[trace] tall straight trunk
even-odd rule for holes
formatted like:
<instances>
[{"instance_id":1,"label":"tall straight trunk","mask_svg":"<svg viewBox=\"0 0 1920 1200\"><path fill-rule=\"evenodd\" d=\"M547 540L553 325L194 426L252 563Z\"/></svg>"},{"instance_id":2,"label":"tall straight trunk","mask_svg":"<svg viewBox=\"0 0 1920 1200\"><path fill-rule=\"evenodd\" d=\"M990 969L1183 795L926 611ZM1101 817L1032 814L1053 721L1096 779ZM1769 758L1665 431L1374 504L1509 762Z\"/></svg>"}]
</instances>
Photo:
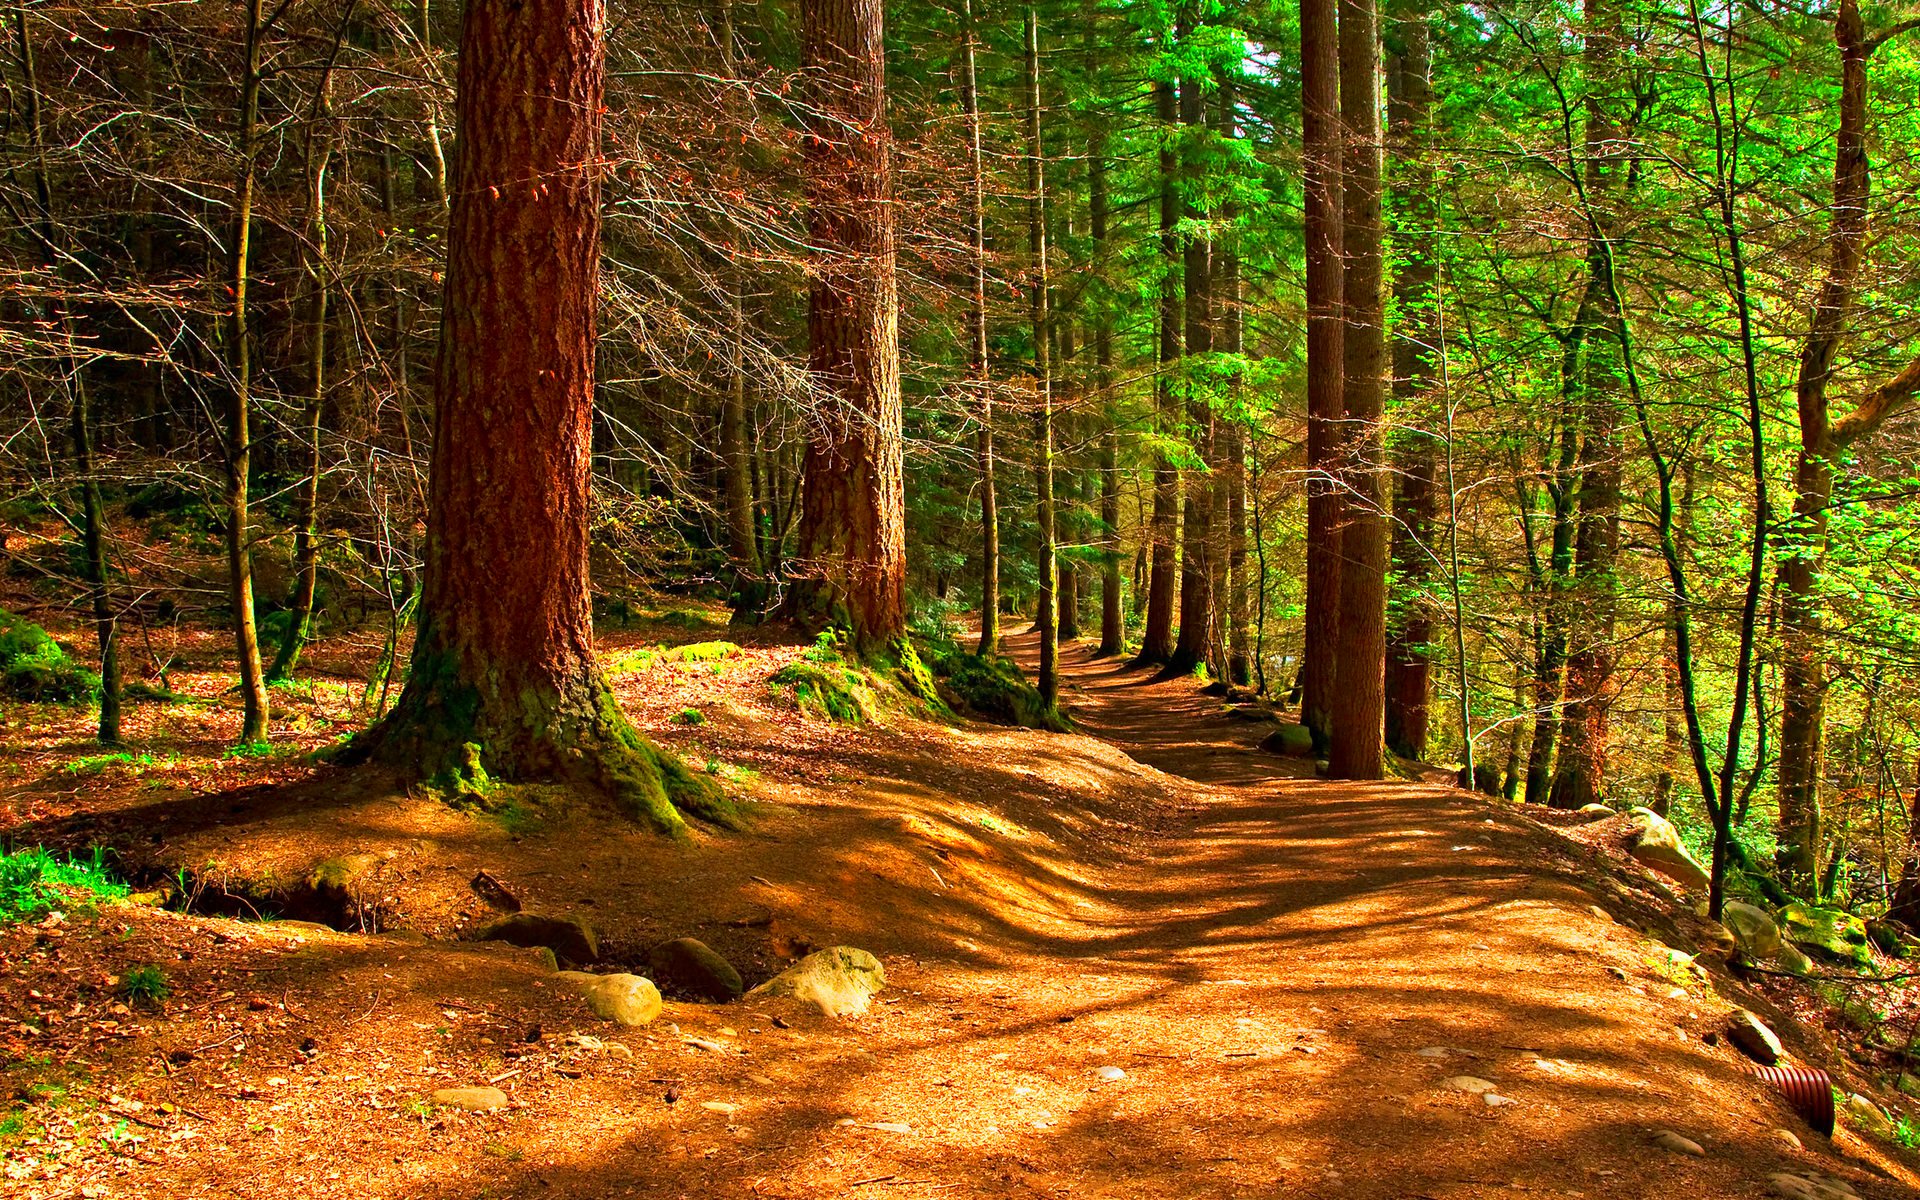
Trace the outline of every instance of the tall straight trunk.
<instances>
[{"instance_id":1,"label":"tall straight trunk","mask_svg":"<svg viewBox=\"0 0 1920 1200\"><path fill-rule=\"evenodd\" d=\"M77 325L64 300L56 300L50 307L53 323L63 331L67 352L67 385L71 401L70 433L81 504L81 548L88 590L88 601L95 624L101 678L97 740L106 745L120 743L121 685L116 619L110 589L104 509L97 476L89 379L76 344ZM56 279L67 274L67 253L60 247L47 162L39 79L26 11L16 7L14 14L36 209L34 228L48 270Z\"/></svg>"},{"instance_id":2,"label":"tall straight trunk","mask_svg":"<svg viewBox=\"0 0 1920 1200\"><path fill-rule=\"evenodd\" d=\"M1058 296L1050 299L1050 326L1052 337L1052 401L1060 410L1055 435L1070 444L1078 444L1076 412L1080 409L1072 364L1076 353L1072 321L1057 308ZM1060 642L1079 639L1080 573L1076 563L1069 557L1056 555L1057 587L1057 634ZM1056 541L1069 546L1079 545L1082 508L1076 503L1079 473L1071 468L1056 469ZM1066 222L1065 235L1070 240L1074 234L1070 217Z\"/></svg>"},{"instance_id":3,"label":"tall straight trunk","mask_svg":"<svg viewBox=\"0 0 1920 1200\"><path fill-rule=\"evenodd\" d=\"M1026 13L1025 64L1026 68L1028 224L1032 274L1029 283L1031 324L1034 349L1035 424L1034 464L1036 496L1039 662L1037 685L1043 705L1051 711L1058 701L1058 639L1056 604L1057 571L1053 477L1053 449L1048 252L1038 17L1036 8L1029 4Z\"/></svg>"},{"instance_id":4,"label":"tall straight trunk","mask_svg":"<svg viewBox=\"0 0 1920 1200\"><path fill-rule=\"evenodd\" d=\"M1196 75L1182 79L1179 89L1179 116L1189 153L1181 169L1187 186L1180 212L1189 229L1182 253L1184 308L1184 354L1182 362L1186 394L1186 418L1200 466L1185 471L1178 641L1167 668L1170 673L1185 674L1208 660L1214 631L1213 532L1215 439L1216 425L1212 404L1197 360L1213 352L1213 335L1211 243L1195 229L1205 215L1196 201L1203 168L1198 147L1198 132L1204 123L1203 79ZM1183 40L1192 31L1182 26Z\"/></svg>"},{"instance_id":5,"label":"tall straight trunk","mask_svg":"<svg viewBox=\"0 0 1920 1200\"><path fill-rule=\"evenodd\" d=\"M1312 734L1316 751L1327 749L1332 733L1331 707L1337 683L1342 497L1336 482L1341 454L1344 344L1342 166L1338 0L1300 0L1303 107L1303 147L1308 447L1305 620L1301 675L1301 722Z\"/></svg>"},{"instance_id":6,"label":"tall straight trunk","mask_svg":"<svg viewBox=\"0 0 1920 1200\"><path fill-rule=\"evenodd\" d=\"M238 113L240 162L234 209L230 279L233 298L229 334L229 403L223 448L227 475L226 504L226 544L230 581L229 592L243 706L241 744L264 742L268 732L269 702L257 633L251 555L250 499L252 392L249 302L252 221L256 178L256 152L265 27L262 0L247 0L242 88Z\"/></svg>"},{"instance_id":7,"label":"tall straight trunk","mask_svg":"<svg viewBox=\"0 0 1920 1200\"><path fill-rule=\"evenodd\" d=\"M1615 575L1620 540L1621 444L1618 429L1624 364L1610 240L1614 219L1608 207L1626 164L1623 129L1615 109L1621 58L1620 12L1605 0L1589 0L1584 17L1584 50L1587 83L1584 164L1585 203L1595 227L1587 242L1587 286L1580 310L1585 322L1579 508L1574 554L1574 595L1579 619L1571 627L1559 751L1548 802L1557 807L1577 809L1606 797L1611 707L1616 694L1614 632L1619 587Z\"/></svg>"},{"instance_id":8,"label":"tall straight trunk","mask_svg":"<svg viewBox=\"0 0 1920 1200\"><path fill-rule=\"evenodd\" d=\"M1399 315L1393 348L1393 394L1405 424L1396 447L1396 485L1390 554L1396 593L1387 630L1385 736L1389 750L1416 761L1426 756L1430 713L1433 608L1426 595L1431 584L1437 499L1432 400L1436 381L1435 236L1434 174L1428 150L1431 101L1429 31L1424 7L1395 20L1390 40L1394 48L1389 65L1389 151L1397 217L1395 303Z\"/></svg>"},{"instance_id":9,"label":"tall straight trunk","mask_svg":"<svg viewBox=\"0 0 1920 1200\"><path fill-rule=\"evenodd\" d=\"M1540 606L1531 698L1534 726L1527 758L1524 798L1527 803L1546 803L1550 792L1568 637L1569 588L1574 558L1576 487L1579 446L1579 424L1576 413L1582 392L1581 353L1587 318L1577 315L1561 346L1561 384L1558 451L1546 486L1551 506L1548 557L1544 564L1534 555L1531 581Z\"/></svg>"},{"instance_id":10,"label":"tall straight trunk","mask_svg":"<svg viewBox=\"0 0 1920 1200\"><path fill-rule=\"evenodd\" d=\"M804 5L802 62L811 94L804 169L813 272L809 312L809 368L817 406L803 468L799 577L789 597L789 615L807 626L843 626L861 654L887 649L904 631L905 552L902 407L899 372L890 132L886 117L882 0L810 0Z\"/></svg>"},{"instance_id":11,"label":"tall straight trunk","mask_svg":"<svg viewBox=\"0 0 1920 1200\"><path fill-rule=\"evenodd\" d=\"M1388 536L1382 484L1385 341L1382 287L1383 235L1381 212L1380 47L1375 0L1343 0L1339 33L1340 90L1345 139L1343 151L1344 342L1342 395L1345 426L1341 480L1346 498L1339 587L1338 684L1329 710L1332 720L1328 775L1340 779L1377 779L1383 776L1384 673Z\"/></svg>"},{"instance_id":12,"label":"tall straight trunk","mask_svg":"<svg viewBox=\"0 0 1920 1200\"><path fill-rule=\"evenodd\" d=\"M348 29L344 20L336 37L334 52L318 80L305 145L308 193L305 233L300 252L307 292L306 330L307 392L302 428L305 468L299 496L299 510L294 559L294 582L285 632L267 676L270 681L290 679L302 650L311 636L318 575L318 496L322 471L321 430L326 384L327 326L329 319L329 280L328 174L332 156L330 90L332 70Z\"/></svg>"},{"instance_id":13,"label":"tall straight trunk","mask_svg":"<svg viewBox=\"0 0 1920 1200\"><path fill-rule=\"evenodd\" d=\"M1113 333L1105 306L1098 308L1093 336L1094 386L1098 394L1101 425L1099 460L1101 547L1101 638L1095 656L1110 656L1122 653L1125 639L1121 571L1119 456L1119 423L1112 391ZM1109 207L1104 138L1096 133L1089 147L1089 219L1097 271L1108 269Z\"/></svg>"},{"instance_id":14,"label":"tall straight trunk","mask_svg":"<svg viewBox=\"0 0 1920 1200\"><path fill-rule=\"evenodd\" d=\"M605 58L602 0L468 0L458 62L457 157L435 392L435 426L419 624L407 685L393 711L350 750L427 779L454 798L486 796L492 778L563 781L602 789L626 812L666 832L683 829L682 811L727 823L733 812L712 784L642 738L625 719L594 660L588 579L591 445L601 218L598 164Z\"/></svg>"},{"instance_id":15,"label":"tall straight trunk","mask_svg":"<svg viewBox=\"0 0 1920 1200\"><path fill-rule=\"evenodd\" d=\"M744 296L746 281L744 268L729 266L727 281L729 348L727 375L721 403L720 437L729 553L734 571L734 619L755 621L766 603L766 591L755 526L753 487L754 457L751 450L749 398L745 364L746 318ZM718 38L723 70L728 79L738 79L733 0L721 0Z\"/></svg>"},{"instance_id":16,"label":"tall straight trunk","mask_svg":"<svg viewBox=\"0 0 1920 1200\"><path fill-rule=\"evenodd\" d=\"M969 156L968 214L970 286L968 321L969 337L969 377L979 415L976 453L981 505L981 632L978 650L983 654L995 653L999 644L999 538L996 491L992 385L989 370L989 349L986 303L985 179L976 62L976 38L972 0L962 0L964 32L962 48L961 99L967 123Z\"/></svg>"},{"instance_id":17,"label":"tall straight trunk","mask_svg":"<svg viewBox=\"0 0 1920 1200\"><path fill-rule=\"evenodd\" d=\"M1157 451L1153 472L1153 502L1149 530L1151 550L1146 609L1141 648L1134 661L1139 664L1166 664L1174 653L1174 616L1177 572L1175 539L1179 520L1179 472L1165 451ZM1177 229L1179 216L1176 172L1179 166L1170 141L1164 140L1158 156L1159 190L1159 244L1162 274L1159 293L1156 389L1157 431L1162 438L1172 437L1179 420L1173 377L1181 353L1180 308L1176 272L1178 261ZM1169 140L1177 121L1177 104L1173 86L1163 80L1153 83L1156 117Z\"/></svg>"},{"instance_id":18,"label":"tall straight trunk","mask_svg":"<svg viewBox=\"0 0 1920 1200\"><path fill-rule=\"evenodd\" d=\"M1835 463L1855 441L1874 432L1920 390L1920 358L1867 393L1854 409L1835 420L1830 413L1828 391L1840 345L1847 333L1867 225L1871 188L1866 142L1867 64L1881 40L1866 37L1856 0L1841 0L1835 15L1835 38L1841 66L1841 90L1826 272L1818 292L1801 352L1795 393L1801 440L1795 466L1793 512L1780 537L1778 585L1782 653L1778 844L1777 863L1789 885L1806 893L1818 878L1824 833L1820 802L1827 662L1819 595L1819 572L1826 545Z\"/></svg>"},{"instance_id":19,"label":"tall straight trunk","mask_svg":"<svg viewBox=\"0 0 1920 1200\"><path fill-rule=\"evenodd\" d=\"M1219 627L1221 677L1231 683L1245 685L1251 678L1248 623L1250 594L1248 584L1245 424L1236 416L1223 421L1219 465L1223 507L1221 516L1219 565L1222 579ZM1226 231L1215 252L1215 302L1217 306L1217 349L1236 358L1244 352L1244 321L1238 225L1241 209L1231 199L1222 207ZM1218 124L1222 137L1231 142L1238 140L1237 97L1233 74L1218 69ZM1237 414L1243 381L1237 372L1229 383L1234 393L1233 411Z\"/></svg>"}]
</instances>

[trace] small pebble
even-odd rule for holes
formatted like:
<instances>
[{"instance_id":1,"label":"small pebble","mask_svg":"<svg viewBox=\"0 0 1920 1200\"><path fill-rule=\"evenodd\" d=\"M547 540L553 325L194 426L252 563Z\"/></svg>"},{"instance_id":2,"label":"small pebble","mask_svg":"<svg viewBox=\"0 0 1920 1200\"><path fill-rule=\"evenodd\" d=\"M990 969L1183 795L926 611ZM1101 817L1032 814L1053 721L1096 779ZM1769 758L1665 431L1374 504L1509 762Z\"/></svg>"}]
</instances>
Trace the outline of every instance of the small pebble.
<instances>
[{"instance_id":1,"label":"small pebble","mask_svg":"<svg viewBox=\"0 0 1920 1200\"><path fill-rule=\"evenodd\" d=\"M1474 1094L1482 1094L1492 1092L1496 1089L1496 1085L1490 1081L1476 1077L1463 1075L1450 1077L1443 1081L1442 1086L1449 1089Z\"/></svg>"},{"instance_id":2,"label":"small pebble","mask_svg":"<svg viewBox=\"0 0 1920 1200\"><path fill-rule=\"evenodd\" d=\"M1102 1066L1096 1073L1099 1079L1110 1082L1126 1079L1126 1071L1116 1066Z\"/></svg>"}]
</instances>

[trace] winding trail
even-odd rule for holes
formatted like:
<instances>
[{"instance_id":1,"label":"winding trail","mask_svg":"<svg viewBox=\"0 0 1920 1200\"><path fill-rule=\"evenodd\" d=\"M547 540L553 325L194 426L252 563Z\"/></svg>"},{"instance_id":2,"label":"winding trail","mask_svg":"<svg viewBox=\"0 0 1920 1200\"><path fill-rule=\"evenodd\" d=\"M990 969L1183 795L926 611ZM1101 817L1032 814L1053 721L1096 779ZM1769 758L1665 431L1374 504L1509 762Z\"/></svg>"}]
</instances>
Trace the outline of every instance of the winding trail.
<instances>
[{"instance_id":1,"label":"winding trail","mask_svg":"<svg viewBox=\"0 0 1920 1200\"><path fill-rule=\"evenodd\" d=\"M1666 979L1649 958L1652 942L1590 906L1643 922L1653 910L1645 893L1602 881L1583 851L1503 806L1446 787L1275 778L1288 764L1255 749L1259 732L1183 681L1163 682L1069 646L1063 658L1067 697L1084 731L1191 785L1182 824L1109 872L1100 900L1054 943L988 981L928 980L956 1003L985 984L1018 999L1017 1018L968 1031L980 1057L953 1075L950 1103L928 1102L911 1055L887 1065L910 1074L876 1089L874 1110L911 1109L925 1126L972 1132L958 1144L888 1147L897 1180L931 1179L923 1194L1227 1197L1764 1196L1770 1172L1819 1170L1850 1178L1863 1195L1909 1193L1840 1155L1746 1076L1729 1048L1704 1043L1730 1007L1694 978ZM1707 1149L1699 1159L1654 1147L1655 1130L1674 1129ZM1490 1081L1504 1104L1443 1084L1462 1074ZM1795 1130L1808 1149L1795 1152L1774 1131ZM1099 1082L1103 1066L1125 1070L1124 1081Z\"/></svg>"}]
</instances>

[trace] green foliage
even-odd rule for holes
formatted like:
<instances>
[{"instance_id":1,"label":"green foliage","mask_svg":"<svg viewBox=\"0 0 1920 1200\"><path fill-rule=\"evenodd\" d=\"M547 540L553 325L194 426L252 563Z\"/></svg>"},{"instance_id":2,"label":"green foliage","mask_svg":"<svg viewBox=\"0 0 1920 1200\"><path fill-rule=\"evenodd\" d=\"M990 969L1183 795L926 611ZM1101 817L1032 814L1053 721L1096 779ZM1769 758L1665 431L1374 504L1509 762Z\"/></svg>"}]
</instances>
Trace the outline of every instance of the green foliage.
<instances>
[{"instance_id":1,"label":"green foliage","mask_svg":"<svg viewBox=\"0 0 1920 1200\"><path fill-rule=\"evenodd\" d=\"M688 707L682 709L671 718L673 723L686 726L699 726L705 724L707 718L698 708Z\"/></svg>"},{"instance_id":2,"label":"green foliage","mask_svg":"<svg viewBox=\"0 0 1920 1200\"><path fill-rule=\"evenodd\" d=\"M643 673L649 670L660 660L661 652L658 647L640 647L622 651L616 654L609 663L607 669L610 674L618 675Z\"/></svg>"},{"instance_id":3,"label":"green foliage","mask_svg":"<svg viewBox=\"0 0 1920 1200\"><path fill-rule=\"evenodd\" d=\"M89 704L98 697L100 681L94 672L73 662L64 650L40 626L0 608L0 695L23 701L70 704Z\"/></svg>"},{"instance_id":4,"label":"green foliage","mask_svg":"<svg viewBox=\"0 0 1920 1200\"><path fill-rule=\"evenodd\" d=\"M97 848L86 858L63 858L37 847L0 854L0 925L34 919L71 902L89 904L125 898L129 888L107 868L104 851Z\"/></svg>"},{"instance_id":5,"label":"green foliage","mask_svg":"<svg viewBox=\"0 0 1920 1200\"><path fill-rule=\"evenodd\" d=\"M816 663L838 663L843 661L842 649L845 642L840 630L830 627L820 631L816 636L814 643L804 653L805 660Z\"/></svg>"},{"instance_id":6,"label":"green foliage","mask_svg":"<svg viewBox=\"0 0 1920 1200\"><path fill-rule=\"evenodd\" d=\"M149 1006L156 1006L165 1000L171 992L165 972L159 966L149 964L131 967L122 974L117 989L117 994L128 1003Z\"/></svg>"}]
</instances>

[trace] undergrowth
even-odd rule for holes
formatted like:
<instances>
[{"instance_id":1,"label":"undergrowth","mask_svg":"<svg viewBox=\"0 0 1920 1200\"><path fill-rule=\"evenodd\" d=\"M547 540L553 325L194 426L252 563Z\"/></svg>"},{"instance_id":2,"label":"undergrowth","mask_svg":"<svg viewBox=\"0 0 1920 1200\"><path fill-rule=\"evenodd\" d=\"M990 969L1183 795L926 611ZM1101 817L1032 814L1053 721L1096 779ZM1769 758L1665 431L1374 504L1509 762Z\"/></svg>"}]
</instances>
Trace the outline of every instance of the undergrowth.
<instances>
[{"instance_id":1,"label":"undergrowth","mask_svg":"<svg viewBox=\"0 0 1920 1200\"><path fill-rule=\"evenodd\" d=\"M96 848L87 858L63 858L39 847L0 854L0 925L34 919L76 900L84 904L124 898L129 892L126 884L114 876L105 863L105 851Z\"/></svg>"}]
</instances>

